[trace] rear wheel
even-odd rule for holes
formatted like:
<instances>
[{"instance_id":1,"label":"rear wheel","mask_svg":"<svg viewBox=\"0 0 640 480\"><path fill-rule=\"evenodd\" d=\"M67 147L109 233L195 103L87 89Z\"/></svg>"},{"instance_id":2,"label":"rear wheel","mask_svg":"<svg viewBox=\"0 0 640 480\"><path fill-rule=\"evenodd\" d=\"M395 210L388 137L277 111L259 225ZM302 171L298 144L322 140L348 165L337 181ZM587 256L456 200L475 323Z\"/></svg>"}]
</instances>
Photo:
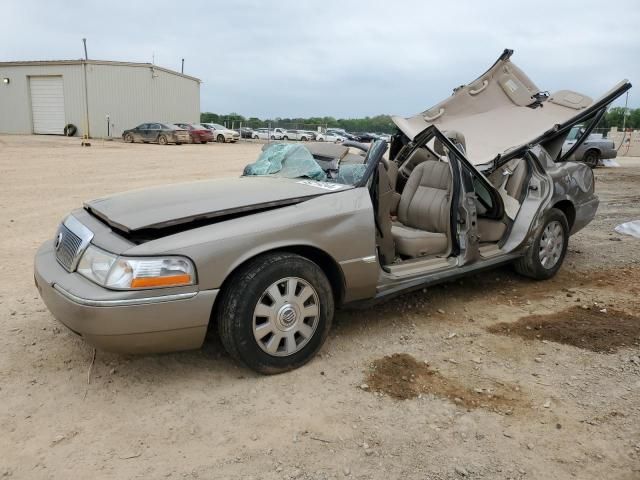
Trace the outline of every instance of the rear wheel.
<instances>
[{"instance_id":1,"label":"rear wheel","mask_svg":"<svg viewBox=\"0 0 640 480\"><path fill-rule=\"evenodd\" d=\"M284 136L283 139L284 141L288 141L289 140L288 136Z\"/></svg>"},{"instance_id":2,"label":"rear wheel","mask_svg":"<svg viewBox=\"0 0 640 480\"><path fill-rule=\"evenodd\" d=\"M536 233L532 244L524 256L516 261L515 268L518 273L531 278L540 280L552 278L561 267L567 250L569 234L568 222L563 212L554 208L548 211L543 223Z\"/></svg>"},{"instance_id":3,"label":"rear wheel","mask_svg":"<svg viewBox=\"0 0 640 480\"><path fill-rule=\"evenodd\" d=\"M331 287L323 271L313 262L299 255L284 253L274 253L258 257L236 272L223 292L218 313L218 324L221 340L229 354L255 371L267 374L279 373L302 366L316 354L326 339L334 315L334 301Z\"/></svg>"},{"instance_id":4,"label":"rear wheel","mask_svg":"<svg viewBox=\"0 0 640 480\"><path fill-rule=\"evenodd\" d=\"M165 135L160 135L158 138L158 143L161 145L167 145L168 143L168 141Z\"/></svg>"},{"instance_id":5,"label":"rear wheel","mask_svg":"<svg viewBox=\"0 0 640 480\"><path fill-rule=\"evenodd\" d=\"M225 142L225 138L224 135L220 134L217 137L217 142L219 143L223 143Z\"/></svg>"},{"instance_id":6,"label":"rear wheel","mask_svg":"<svg viewBox=\"0 0 640 480\"><path fill-rule=\"evenodd\" d=\"M596 150L589 150L584 154L583 161L583 162L593 169L597 167L599 163L600 157L600 153Z\"/></svg>"}]
</instances>

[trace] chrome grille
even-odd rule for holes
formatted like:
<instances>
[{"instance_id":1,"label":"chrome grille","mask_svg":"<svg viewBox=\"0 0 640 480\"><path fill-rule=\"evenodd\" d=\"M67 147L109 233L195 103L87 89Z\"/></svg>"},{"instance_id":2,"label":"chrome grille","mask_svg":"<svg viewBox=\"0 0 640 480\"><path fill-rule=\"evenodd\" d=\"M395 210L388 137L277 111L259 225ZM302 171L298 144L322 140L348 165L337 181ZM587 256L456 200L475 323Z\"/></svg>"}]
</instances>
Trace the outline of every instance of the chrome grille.
<instances>
[{"instance_id":1,"label":"chrome grille","mask_svg":"<svg viewBox=\"0 0 640 480\"><path fill-rule=\"evenodd\" d=\"M79 253L82 245L82 239L69 230L65 225L61 225L55 240L56 256L58 261L66 270L71 271L74 265L74 261Z\"/></svg>"},{"instance_id":2,"label":"chrome grille","mask_svg":"<svg viewBox=\"0 0 640 480\"><path fill-rule=\"evenodd\" d=\"M72 272L74 271L81 256L93 238L93 233L72 215L69 215L60 226L56 235L54 244L56 259L67 271Z\"/></svg>"}]
</instances>

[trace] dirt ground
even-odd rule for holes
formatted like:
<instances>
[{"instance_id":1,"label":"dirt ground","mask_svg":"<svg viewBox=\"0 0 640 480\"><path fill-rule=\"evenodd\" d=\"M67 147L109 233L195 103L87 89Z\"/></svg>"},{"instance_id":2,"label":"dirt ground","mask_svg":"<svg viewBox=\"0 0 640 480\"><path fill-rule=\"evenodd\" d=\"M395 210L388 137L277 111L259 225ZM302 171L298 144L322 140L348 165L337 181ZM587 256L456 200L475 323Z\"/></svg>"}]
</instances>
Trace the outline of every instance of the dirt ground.
<instances>
[{"instance_id":1,"label":"dirt ground","mask_svg":"<svg viewBox=\"0 0 640 480\"><path fill-rule=\"evenodd\" d=\"M593 352L578 341L557 343L554 337L493 333L488 329L503 322L517 327L522 317L569 322L577 309L626 319L640 312L640 240L613 232L614 225L640 217L640 159L620 159L621 168L597 169L597 189L602 201L596 220L570 240L570 251L557 278L544 282L525 281L507 267L407 295L367 310L339 311L331 335L318 357L300 370L277 376L259 376L236 364L224 353L214 334L200 351L151 356L119 356L98 351L91 372L92 349L54 320L37 295L32 274L34 252L41 243L52 236L61 217L87 199L150 185L239 174L243 166L257 156L257 144L164 146L95 141L91 147L81 148L78 139L0 135L0 478L213 479L640 479L640 349L635 328L622 343L614 320L597 334L612 337L610 348ZM397 381L420 385L393 396ZM571 338L571 327L561 331Z\"/></svg>"}]
</instances>

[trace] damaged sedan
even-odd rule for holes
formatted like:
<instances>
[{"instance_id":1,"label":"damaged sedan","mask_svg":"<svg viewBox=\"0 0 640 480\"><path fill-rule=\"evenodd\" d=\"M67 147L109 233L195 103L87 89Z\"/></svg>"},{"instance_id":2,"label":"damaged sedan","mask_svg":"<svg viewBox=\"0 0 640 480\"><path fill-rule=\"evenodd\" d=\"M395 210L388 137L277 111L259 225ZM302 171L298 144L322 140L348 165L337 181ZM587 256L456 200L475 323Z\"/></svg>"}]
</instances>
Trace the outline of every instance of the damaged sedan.
<instances>
[{"instance_id":1,"label":"damaged sedan","mask_svg":"<svg viewBox=\"0 0 640 480\"><path fill-rule=\"evenodd\" d=\"M57 319L97 348L128 353L186 350L201 347L208 329L216 327L228 354L258 372L273 374L301 366L316 354L327 337L335 310L347 304L366 304L510 262L519 273L538 280L552 277L562 265L570 236L592 221L599 204L590 167L568 160L586 138L610 104L632 86L625 80L597 100L567 89L550 94L541 90L510 59L512 52L507 49L487 71L442 102L410 118L393 117L398 128L389 145L381 139L370 144L343 143L270 144L239 178L218 179L144 189L87 202L64 218L54 238L43 244L35 258L35 282L45 303ZM584 131L568 151L561 148L573 125L584 125Z\"/></svg>"}]
</instances>

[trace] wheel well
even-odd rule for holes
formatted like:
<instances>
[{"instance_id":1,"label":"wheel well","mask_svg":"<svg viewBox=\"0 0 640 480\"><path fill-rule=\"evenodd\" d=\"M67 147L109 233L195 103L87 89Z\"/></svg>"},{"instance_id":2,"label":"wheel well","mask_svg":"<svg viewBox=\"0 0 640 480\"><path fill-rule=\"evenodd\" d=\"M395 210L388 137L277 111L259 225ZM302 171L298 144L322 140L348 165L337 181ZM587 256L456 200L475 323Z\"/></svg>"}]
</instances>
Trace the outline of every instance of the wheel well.
<instances>
[{"instance_id":1,"label":"wheel well","mask_svg":"<svg viewBox=\"0 0 640 480\"><path fill-rule=\"evenodd\" d=\"M588 154L590 152L596 152L599 156L601 153L601 152L599 148L595 147L591 147L586 150L584 155Z\"/></svg>"},{"instance_id":2,"label":"wheel well","mask_svg":"<svg viewBox=\"0 0 640 480\"><path fill-rule=\"evenodd\" d=\"M566 217L569 225L569 230L573 229L574 220L575 222L576 213L575 208L571 201L567 200L563 200L557 203L552 207L558 209L562 211Z\"/></svg>"},{"instance_id":3,"label":"wheel well","mask_svg":"<svg viewBox=\"0 0 640 480\"><path fill-rule=\"evenodd\" d=\"M317 264L320 269L324 272L332 288L333 293L336 306L341 305L345 292L345 282L342 270L336 261L329 254L318 248L305 245L296 245L264 251L252 257L247 259L236 267L225 279L220 288L221 291L225 289L232 278L238 270L249 262L263 255L279 252L280 253L294 253L310 260Z\"/></svg>"}]
</instances>

